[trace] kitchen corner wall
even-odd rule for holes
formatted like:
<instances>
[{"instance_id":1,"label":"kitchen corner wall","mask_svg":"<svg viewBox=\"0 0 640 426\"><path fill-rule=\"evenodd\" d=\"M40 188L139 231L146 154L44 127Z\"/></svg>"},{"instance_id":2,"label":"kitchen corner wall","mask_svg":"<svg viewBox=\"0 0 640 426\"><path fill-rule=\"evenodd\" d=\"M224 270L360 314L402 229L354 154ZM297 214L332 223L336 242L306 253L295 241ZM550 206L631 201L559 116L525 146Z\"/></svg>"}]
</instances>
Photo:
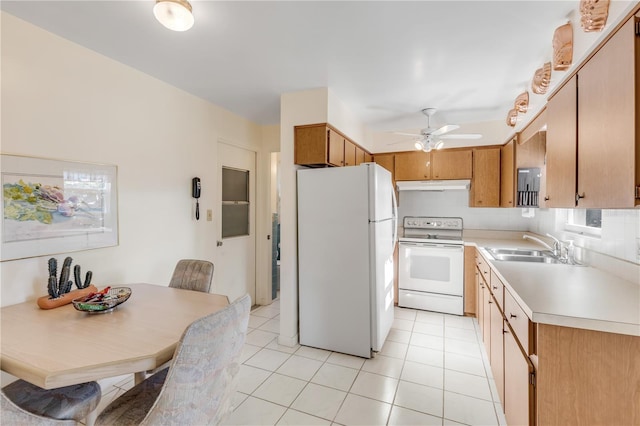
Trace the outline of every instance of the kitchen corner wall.
<instances>
[{"instance_id":1,"label":"kitchen corner wall","mask_svg":"<svg viewBox=\"0 0 640 426\"><path fill-rule=\"evenodd\" d=\"M412 216L462 217L464 229L505 230L528 231L543 235L549 233L563 240L574 240L576 246L619 259L640 264L640 209L610 210L602 210L602 232L600 238L591 237L565 231L564 227L569 209L533 209L535 217L529 218L522 217L522 208L469 208L469 191L445 191L439 192L401 191L399 197L399 217Z\"/></svg>"}]
</instances>

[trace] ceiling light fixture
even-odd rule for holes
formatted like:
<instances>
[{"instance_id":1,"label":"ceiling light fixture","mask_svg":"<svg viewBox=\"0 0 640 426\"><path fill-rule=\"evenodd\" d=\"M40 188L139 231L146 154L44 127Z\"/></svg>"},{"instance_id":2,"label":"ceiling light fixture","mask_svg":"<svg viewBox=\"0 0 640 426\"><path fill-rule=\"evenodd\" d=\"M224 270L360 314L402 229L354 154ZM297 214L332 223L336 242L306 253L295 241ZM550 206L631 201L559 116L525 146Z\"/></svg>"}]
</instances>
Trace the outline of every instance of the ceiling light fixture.
<instances>
[{"instance_id":1,"label":"ceiling light fixture","mask_svg":"<svg viewBox=\"0 0 640 426\"><path fill-rule=\"evenodd\" d=\"M176 31L185 31L190 29L194 23L194 18L192 12L192 5L186 0L156 0L156 3L153 9L154 16L162 25L171 30Z\"/></svg>"},{"instance_id":2,"label":"ceiling light fixture","mask_svg":"<svg viewBox=\"0 0 640 426\"><path fill-rule=\"evenodd\" d=\"M519 113L526 113L528 109L529 101L529 96L528 91L525 91L517 97L514 103L514 109Z\"/></svg>"},{"instance_id":3,"label":"ceiling light fixture","mask_svg":"<svg viewBox=\"0 0 640 426\"><path fill-rule=\"evenodd\" d=\"M532 83L532 89L533 93L538 94L545 94L549 88L551 73L551 62L547 62L540 68L536 70Z\"/></svg>"},{"instance_id":4,"label":"ceiling light fixture","mask_svg":"<svg viewBox=\"0 0 640 426\"><path fill-rule=\"evenodd\" d=\"M433 140L430 136L421 140L417 140L415 143L415 148L424 152L429 152L433 150L441 150L444 146L444 142L440 140Z\"/></svg>"},{"instance_id":5,"label":"ceiling light fixture","mask_svg":"<svg viewBox=\"0 0 640 426\"><path fill-rule=\"evenodd\" d=\"M517 123L518 112L516 108L513 108L508 112L506 120L506 124L511 127L515 127Z\"/></svg>"}]
</instances>

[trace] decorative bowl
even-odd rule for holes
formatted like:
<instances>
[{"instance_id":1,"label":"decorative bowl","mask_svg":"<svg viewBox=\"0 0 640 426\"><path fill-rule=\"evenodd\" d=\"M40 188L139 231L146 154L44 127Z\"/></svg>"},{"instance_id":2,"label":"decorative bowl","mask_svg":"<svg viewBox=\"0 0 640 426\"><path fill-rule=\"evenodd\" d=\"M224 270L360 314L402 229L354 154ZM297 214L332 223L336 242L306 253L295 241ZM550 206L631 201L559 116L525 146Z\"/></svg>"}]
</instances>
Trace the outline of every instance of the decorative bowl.
<instances>
[{"instance_id":1,"label":"decorative bowl","mask_svg":"<svg viewBox=\"0 0 640 426\"><path fill-rule=\"evenodd\" d=\"M101 292L90 294L84 297L79 298L72 301L73 306L79 311L91 313L105 313L113 311L117 306L125 302L130 296L132 292L129 287L115 287L106 289Z\"/></svg>"}]
</instances>

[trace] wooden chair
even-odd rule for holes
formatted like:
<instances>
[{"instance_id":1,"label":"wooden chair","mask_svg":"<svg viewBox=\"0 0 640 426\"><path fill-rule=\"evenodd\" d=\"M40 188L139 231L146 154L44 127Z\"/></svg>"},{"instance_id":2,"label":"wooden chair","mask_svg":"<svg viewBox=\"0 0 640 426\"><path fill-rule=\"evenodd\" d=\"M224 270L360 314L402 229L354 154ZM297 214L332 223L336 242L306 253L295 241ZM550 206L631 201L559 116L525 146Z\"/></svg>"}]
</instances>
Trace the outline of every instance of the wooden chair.
<instances>
[{"instance_id":1,"label":"wooden chair","mask_svg":"<svg viewBox=\"0 0 640 426\"><path fill-rule=\"evenodd\" d=\"M195 321L186 329L177 347L170 367L152 376L135 386L113 402L98 416L96 425L200 425L221 423L230 411L232 399L235 390L234 379L240 367L240 355L245 339L248 324L251 301L249 296L245 295L224 309Z\"/></svg>"},{"instance_id":2,"label":"wooden chair","mask_svg":"<svg viewBox=\"0 0 640 426\"><path fill-rule=\"evenodd\" d=\"M74 425L84 419L87 425L93 425L97 413L95 411L100 401L101 395L100 386L95 381L48 390L40 388L23 380L17 380L4 387L1 393L1 421L3 425Z\"/></svg>"},{"instance_id":3,"label":"wooden chair","mask_svg":"<svg viewBox=\"0 0 640 426\"><path fill-rule=\"evenodd\" d=\"M185 289L204 292L209 292L213 275L214 265L210 262L202 260L186 259L182 259L177 264L170 282L169 287Z\"/></svg>"}]
</instances>

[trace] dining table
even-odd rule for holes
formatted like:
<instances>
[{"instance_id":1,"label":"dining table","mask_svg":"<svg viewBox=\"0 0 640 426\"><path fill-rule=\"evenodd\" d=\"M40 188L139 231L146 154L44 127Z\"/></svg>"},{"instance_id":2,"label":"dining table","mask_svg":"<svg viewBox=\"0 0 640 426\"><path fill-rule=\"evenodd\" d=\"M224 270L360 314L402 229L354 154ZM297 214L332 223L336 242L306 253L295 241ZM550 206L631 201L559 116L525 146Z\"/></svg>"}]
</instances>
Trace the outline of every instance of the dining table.
<instances>
[{"instance_id":1,"label":"dining table","mask_svg":"<svg viewBox=\"0 0 640 426\"><path fill-rule=\"evenodd\" d=\"M111 287L128 287L133 291L128 300L107 313L90 313L76 310L72 304L46 310L40 309L34 300L0 308L0 368L10 374L45 389L50 389L132 373L138 382L146 372L161 366L172 359L175 349L188 325L197 319L225 308L229 303L227 296L143 283L120 285Z\"/></svg>"}]
</instances>

